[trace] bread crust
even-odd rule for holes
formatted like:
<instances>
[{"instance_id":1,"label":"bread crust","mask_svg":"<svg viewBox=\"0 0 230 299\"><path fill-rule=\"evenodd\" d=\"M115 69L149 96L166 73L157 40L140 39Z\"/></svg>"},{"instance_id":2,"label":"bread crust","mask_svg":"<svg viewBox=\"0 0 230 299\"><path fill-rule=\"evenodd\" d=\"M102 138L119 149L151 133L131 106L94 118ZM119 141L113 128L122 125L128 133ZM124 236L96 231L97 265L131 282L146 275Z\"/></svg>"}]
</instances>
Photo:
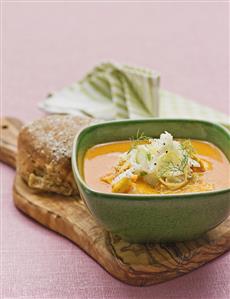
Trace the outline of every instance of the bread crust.
<instances>
[{"instance_id":1,"label":"bread crust","mask_svg":"<svg viewBox=\"0 0 230 299\"><path fill-rule=\"evenodd\" d=\"M94 120L90 118L65 115L51 115L35 121L23 127L19 134L18 141L17 170L19 174L28 185L30 187L42 191L53 192L67 196L79 194L78 189L73 176L71 165L71 158L73 141L76 134L84 127L90 124Z\"/></svg>"}]
</instances>

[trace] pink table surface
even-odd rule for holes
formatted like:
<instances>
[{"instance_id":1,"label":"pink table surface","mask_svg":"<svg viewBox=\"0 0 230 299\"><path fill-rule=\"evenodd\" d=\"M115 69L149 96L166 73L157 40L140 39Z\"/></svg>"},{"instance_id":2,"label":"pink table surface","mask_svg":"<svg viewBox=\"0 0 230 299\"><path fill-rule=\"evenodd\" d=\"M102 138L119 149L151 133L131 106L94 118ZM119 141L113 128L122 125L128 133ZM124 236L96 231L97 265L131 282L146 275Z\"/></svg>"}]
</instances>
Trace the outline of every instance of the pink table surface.
<instances>
[{"instance_id":1,"label":"pink table surface","mask_svg":"<svg viewBox=\"0 0 230 299\"><path fill-rule=\"evenodd\" d=\"M58 89L80 78L88 70L101 61L112 60L153 68L161 72L163 87L225 112L229 109L228 4L224 3L145 3L141 4L115 3L58 3L54 1L39 3L25 3L3 1L2 7L3 57L2 115L16 116L26 122L43 115L36 107L37 102L43 99L48 92ZM153 298L161 299L172 298L212 299L230 297L229 275L230 271L230 256L226 254L215 261L187 275L169 282L149 287L139 288L126 285L113 278L74 244L41 226L23 215L14 207L12 200L12 186L14 171L8 167L1 164L2 175L1 186L1 291L2 298Z\"/></svg>"}]
</instances>

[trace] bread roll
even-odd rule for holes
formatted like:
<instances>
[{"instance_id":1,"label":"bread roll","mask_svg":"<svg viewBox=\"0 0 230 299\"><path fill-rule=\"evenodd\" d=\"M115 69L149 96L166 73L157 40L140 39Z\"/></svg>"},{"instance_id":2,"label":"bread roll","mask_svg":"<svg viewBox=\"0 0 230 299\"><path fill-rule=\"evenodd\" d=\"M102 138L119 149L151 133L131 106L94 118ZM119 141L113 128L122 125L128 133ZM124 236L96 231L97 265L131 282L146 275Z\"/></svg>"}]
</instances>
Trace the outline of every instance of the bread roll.
<instances>
[{"instance_id":1,"label":"bread roll","mask_svg":"<svg viewBox=\"0 0 230 299\"><path fill-rule=\"evenodd\" d=\"M19 134L18 141L17 170L20 175L29 187L44 191L53 192L68 196L78 194L78 189L73 177L71 166L71 159L73 140L75 136L83 127L89 125L93 120L90 118L81 118L76 116L64 115L51 115L35 121L30 124L23 127Z\"/></svg>"}]
</instances>

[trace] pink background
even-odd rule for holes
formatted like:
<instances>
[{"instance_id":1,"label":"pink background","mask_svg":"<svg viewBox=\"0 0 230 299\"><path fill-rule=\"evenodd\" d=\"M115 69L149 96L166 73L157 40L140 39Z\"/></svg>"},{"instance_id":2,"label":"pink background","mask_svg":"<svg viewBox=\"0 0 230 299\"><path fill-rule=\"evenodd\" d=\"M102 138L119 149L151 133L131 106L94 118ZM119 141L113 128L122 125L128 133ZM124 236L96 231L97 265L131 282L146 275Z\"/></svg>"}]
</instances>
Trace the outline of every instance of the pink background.
<instances>
[{"instance_id":1,"label":"pink background","mask_svg":"<svg viewBox=\"0 0 230 299\"><path fill-rule=\"evenodd\" d=\"M4 0L2 13L3 47L3 114L17 117L26 122L42 115L35 105L44 98L48 92L58 89L80 78L97 63L111 59L120 62L149 67L160 71L162 78L162 87L191 98L224 112L229 111L228 7L227 3L147 3L140 4L110 3L51 3L8 3ZM3 172L1 191L2 215L2 298L155 298L159 299L174 298L210 299L230 297L229 275L230 271L230 255L224 255L217 260L187 275L169 282L151 287L139 288L128 286L114 279L74 244L37 224L23 215L13 207L11 189L15 171L1 164Z\"/></svg>"}]
</instances>

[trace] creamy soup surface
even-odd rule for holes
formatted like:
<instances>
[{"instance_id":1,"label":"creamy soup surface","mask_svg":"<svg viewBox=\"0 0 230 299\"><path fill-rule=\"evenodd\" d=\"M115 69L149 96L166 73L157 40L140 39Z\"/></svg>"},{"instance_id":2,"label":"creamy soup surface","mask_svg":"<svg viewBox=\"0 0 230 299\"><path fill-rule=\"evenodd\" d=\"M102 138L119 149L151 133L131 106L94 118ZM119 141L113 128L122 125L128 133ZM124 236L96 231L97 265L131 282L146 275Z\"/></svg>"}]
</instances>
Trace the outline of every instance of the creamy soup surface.
<instances>
[{"instance_id":1,"label":"creamy soup surface","mask_svg":"<svg viewBox=\"0 0 230 299\"><path fill-rule=\"evenodd\" d=\"M170 194L185 193L216 190L230 187L230 164L226 157L218 147L208 142L195 140L191 140L192 145L197 152L197 155L209 165L207 170L201 173L196 181L192 181L181 188L177 190L169 190L163 187L159 188L154 188L140 179L135 184L135 192L130 192L128 193L143 194ZM84 160L84 165L83 169L85 181L89 187L97 191L104 192L112 192L111 185L104 182L101 178L112 171L114 167L117 163L121 154L130 150L131 146L131 141L121 141L117 142L102 144L90 148L86 153Z\"/></svg>"}]
</instances>

